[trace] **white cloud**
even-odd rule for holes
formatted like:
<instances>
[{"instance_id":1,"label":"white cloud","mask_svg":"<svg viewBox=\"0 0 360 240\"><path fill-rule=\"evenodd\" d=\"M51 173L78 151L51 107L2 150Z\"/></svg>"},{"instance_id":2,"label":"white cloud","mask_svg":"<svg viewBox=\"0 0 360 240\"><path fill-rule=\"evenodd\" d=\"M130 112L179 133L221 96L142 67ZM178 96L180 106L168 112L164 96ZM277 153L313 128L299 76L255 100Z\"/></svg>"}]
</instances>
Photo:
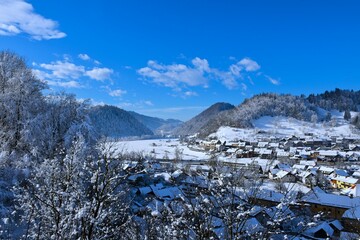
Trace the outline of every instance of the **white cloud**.
<instances>
[{"instance_id":1,"label":"white cloud","mask_svg":"<svg viewBox=\"0 0 360 240\"><path fill-rule=\"evenodd\" d=\"M70 61L72 56L64 55L62 60L55 61L48 63L40 63L40 64L33 62L32 64L33 68L33 73L40 79L48 82L49 85L53 86L66 87L70 88L71 87L75 88L84 87L77 82L72 80L78 80L82 78L87 77L94 80L103 81L110 78L114 71L108 68L100 68L96 67L92 68L87 68L82 65L78 65ZM121 93L115 91L111 94L116 95ZM125 94L123 92L120 94Z\"/></svg>"},{"instance_id":2,"label":"white cloud","mask_svg":"<svg viewBox=\"0 0 360 240\"><path fill-rule=\"evenodd\" d=\"M208 79L204 76L204 72L207 71L206 61L196 57L193 61L193 66L188 66L181 64L176 64L166 65L160 64L152 60L148 61L147 67L142 68L137 71L140 75L148 79L150 79L155 83L168 87L176 89L180 89L183 85L188 86L200 86L207 87L208 83Z\"/></svg>"},{"instance_id":3,"label":"white cloud","mask_svg":"<svg viewBox=\"0 0 360 240\"><path fill-rule=\"evenodd\" d=\"M246 91L248 87L247 86L245 83L241 83L242 89L242 90Z\"/></svg>"},{"instance_id":4,"label":"white cloud","mask_svg":"<svg viewBox=\"0 0 360 240\"><path fill-rule=\"evenodd\" d=\"M46 76L60 79L65 79L69 78L76 79L80 77L84 74L85 70L84 66L76 65L73 63L66 61L55 61L57 62L52 62L48 64L43 63L39 65L42 68L51 72L51 74Z\"/></svg>"},{"instance_id":5,"label":"white cloud","mask_svg":"<svg viewBox=\"0 0 360 240\"><path fill-rule=\"evenodd\" d=\"M46 82L49 86L61 87L66 88L82 88L83 86L78 82L74 80L66 81L61 81L67 78L63 77L65 78L59 78L54 75L38 69L32 69L32 71L34 74L36 76L41 80ZM37 64L33 62L33 66L37 66Z\"/></svg>"},{"instance_id":6,"label":"white cloud","mask_svg":"<svg viewBox=\"0 0 360 240\"><path fill-rule=\"evenodd\" d=\"M23 0L0 0L0 35L11 36L23 33L30 35L32 39L39 40L45 40L62 38L67 35L63 32L62 32L57 29L58 23L50 19L45 18L42 16L34 12L34 9L32 5Z\"/></svg>"},{"instance_id":7,"label":"white cloud","mask_svg":"<svg viewBox=\"0 0 360 240\"><path fill-rule=\"evenodd\" d=\"M16 26L12 25L4 24L5 23L0 23L0 35L4 35L7 36L19 34L21 31Z\"/></svg>"},{"instance_id":8,"label":"white cloud","mask_svg":"<svg viewBox=\"0 0 360 240\"><path fill-rule=\"evenodd\" d=\"M176 64L167 65L159 63L153 60L148 61L147 66L142 68L136 72L146 79L148 79L157 84L172 88L177 91L179 91L185 87L201 86L207 88L209 81L213 79L218 80L229 89L236 89L239 85L238 81L243 79L247 72L255 72L260 69L260 65L255 61L249 58L244 58L235 64L230 65L227 71L222 71L216 68L211 68L207 59L202 59L198 57L191 60L192 65Z\"/></svg>"},{"instance_id":9,"label":"white cloud","mask_svg":"<svg viewBox=\"0 0 360 240\"><path fill-rule=\"evenodd\" d=\"M232 64L229 68L230 73L235 76L239 77L242 74L240 74L243 69L243 67L238 65L239 64Z\"/></svg>"},{"instance_id":10,"label":"white cloud","mask_svg":"<svg viewBox=\"0 0 360 240\"><path fill-rule=\"evenodd\" d=\"M211 69L210 69L208 61L205 59L201 59L197 57L192 60L192 64L196 67L195 68L203 72L211 72Z\"/></svg>"},{"instance_id":11,"label":"white cloud","mask_svg":"<svg viewBox=\"0 0 360 240\"><path fill-rule=\"evenodd\" d=\"M195 92L191 91L187 91L183 94L187 97L197 96L199 95Z\"/></svg>"},{"instance_id":12,"label":"white cloud","mask_svg":"<svg viewBox=\"0 0 360 240\"><path fill-rule=\"evenodd\" d=\"M113 97L119 97L127 93L127 91L119 89L115 89L117 90L113 90L109 91L109 95Z\"/></svg>"},{"instance_id":13,"label":"white cloud","mask_svg":"<svg viewBox=\"0 0 360 240\"><path fill-rule=\"evenodd\" d=\"M249 58L244 58L237 63L237 64L245 68L246 71L251 72L256 71L260 69L260 65L255 61Z\"/></svg>"},{"instance_id":14,"label":"white cloud","mask_svg":"<svg viewBox=\"0 0 360 240\"><path fill-rule=\"evenodd\" d=\"M32 69L33 74L41 80L45 80L50 78L51 76L51 74L49 74L44 71L43 71L36 69Z\"/></svg>"},{"instance_id":15,"label":"white cloud","mask_svg":"<svg viewBox=\"0 0 360 240\"><path fill-rule=\"evenodd\" d=\"M220 80L224 86L228 88L229 89L234 89L238 87L238 80L241 79L241 75L235 75L230 71L227 72L218 70L216 69L212 69L212 72L215 78Z\"/></svg>"},{"instance_id":16,"label":"white cloud","mask_svg":"<svg viewBox=\"0 0 360 240\"><path fill-rule=\"evenodd\" d=\"M149 101L144 101L144 104L148 106L154 106L154 105L151 101L147 100Z\"/></svg>"},{"instance_id":17,"label":"white cloud","mask_svg":"<svg viewBox=\"0 0 360 240\"><path fill-rule=\"evenodd\" d=\"M269 76L265 75L266 78L274 85L280 85L280 81Z\"/></svg>"},{"instance_id":18,"label":"white cloud","mask_svg":"<svg viewBox=\"0 0 360 240\"><path fill-rule=\"evenodd\" d=\"M95 80L102 81L109 79L110 79L111 74L113 74L113 70L108 68L100 68L96 67L91 70L86 71L85 74L86 76L90 77L90 78Z\"/></svg>"},{"instance_id":19,"label":"white cloud","mask_svg":"<svg viewBox=\"0 0 360 240\"><path fill-rule=\"evenodd\" d=\"M253 72L258 70L260 69L260 65L255 61L249 58L243 58L243 59L239 61L235 64L230 65L229 70L231 74L237 77L241 76L243 70L244 71L249 72Z\"/></svg>"},{"instance_id":20,"label":"white cloud","mask_svg":"<svg viewBox=\"0 0 360 240\"><path fill-rule=\"evenodd\" d=\"M71 81L63 81L65 82L58 81L54 81L48 80L46 81L48 85L53 86L67 88L82 88L83 86L79 83L78 82L73 80Z\"/></svg>"},{"instance_id":21,"label":"white cloud","mask_svg":"<svg viewBox=\"0 0 360 240\"><path fill-rule=\"evenodd\" d=\"M83 60L86 61L87 61L91 59L89 56L90 55L84 54L79 54L78 57Z\"/></svg>"},{"instance_id":22,"label":"white cloud","mask_svg":"<svg viewBox=\"0 0 360 240\"><path fill-rule=\"evenodd\" d=\"M121 102L123 103L119 103L117 106L120 108L126 108L124 109L128 108L132 108L136 106L136 104L129 102Z\"/></svg>"}]
</instances>

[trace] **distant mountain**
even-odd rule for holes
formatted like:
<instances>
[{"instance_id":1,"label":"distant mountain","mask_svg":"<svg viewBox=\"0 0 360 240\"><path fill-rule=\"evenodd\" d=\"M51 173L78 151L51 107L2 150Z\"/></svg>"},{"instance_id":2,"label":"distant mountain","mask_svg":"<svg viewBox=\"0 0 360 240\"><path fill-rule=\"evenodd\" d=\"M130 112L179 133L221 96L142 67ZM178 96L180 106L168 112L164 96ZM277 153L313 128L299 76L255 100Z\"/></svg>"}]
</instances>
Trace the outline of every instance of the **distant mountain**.
<instances>
[{"instance_id":1,"label":"distant mountain","mask_svg":"<svg viewBox=\"0 0 360 240\"><path fill-rule=\"evenodd\" d=\"M186 122L174 131L175 136L176 135L192 135L199 132L207 125L209 121L216 119L220 112L227 112L235 108L236 107L228 103L226 103L220 102L222 103L217 103L211 106L207 109L202 112L198 115Z\"/></svg>"},{"instance_id":2,"label":"distant mountain","mask_svg":"<svg viewBox=\"0 0 360 240\"><path fill-rule=\"evenodd\" d=\"M166 120L159 118L147 116L140 114L135 112L129 111L129 115L130 114L136 119L148 128L154 132L154 134L158 135L169 134L177 127L184 122L174 119L166 119Z\"/></svg>"},{"instance_id":3,"label":"distant mountain","mask_svg":"<svg viewBox=\"0 0 360 240\"><path fill-rule=\"evenodd\" d=\"M116 138L132 136L136 136L153 135L153 132L143 124L136 119L133 115L126 111L114 106L104 105L106 106L97 106L92 108L89 114L89 116L95 129L100 135L113 138Z\"/></svg>"}]
</instances>

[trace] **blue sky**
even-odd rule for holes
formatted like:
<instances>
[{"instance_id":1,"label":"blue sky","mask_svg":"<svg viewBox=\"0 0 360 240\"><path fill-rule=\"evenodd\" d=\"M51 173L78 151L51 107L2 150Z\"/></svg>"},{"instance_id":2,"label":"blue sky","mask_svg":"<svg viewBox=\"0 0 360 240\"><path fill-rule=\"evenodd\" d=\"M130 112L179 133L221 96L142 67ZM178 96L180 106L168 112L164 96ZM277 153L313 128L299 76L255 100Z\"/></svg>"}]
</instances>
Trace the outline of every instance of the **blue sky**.
<instances>
[{"instance_id":1,"label":"blue sky","mask_svg":"<svg viewBox=\"0 0 360 240\"><path fill-rule=\"evenodd\" d=\"M64 91L76 94L79 99L89 98L96 104L110 104L152 116L187 120L215 102L228 102L236 105L257 93L268 92L300 94L318 93L336 88L360 90L360 3L356 1L310 1L306 0L280 1L255 0L251 1L210 0L154 1L79 0L75 1L63 0L44 1L40 0L0 0L0 50L12 50L24 57L29 65L40 78L48 82L50 91Z\"/></svg>"}]
</instances>

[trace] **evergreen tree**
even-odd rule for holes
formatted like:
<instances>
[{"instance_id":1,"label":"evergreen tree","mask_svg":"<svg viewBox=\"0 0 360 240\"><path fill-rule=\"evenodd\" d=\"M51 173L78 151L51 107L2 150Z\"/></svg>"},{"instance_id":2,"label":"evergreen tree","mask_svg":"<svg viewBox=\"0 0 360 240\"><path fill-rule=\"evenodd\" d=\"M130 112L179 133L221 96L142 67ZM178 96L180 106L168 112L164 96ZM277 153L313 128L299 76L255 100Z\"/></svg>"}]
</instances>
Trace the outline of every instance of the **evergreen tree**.
<instances>
[{"instance_id":1,"label":"evergreen tree","mask_svg":"<svg viewBox=\"0 0 360 240\"><path fill-rule=\"evenodd\" d=\"M351 114L349 110L346 110L344 113L344 119L348 121L351 119Z\"/></svg>"},{"instance_id":2,"label":"evergreen tree","mask_svg":"<svg viewBox=\"0 0 360 240\"><path fill-rule=\"evenodd\" d=\"M327 112L327 113L324 120L327 122L331 120L332 116L330 112Z\"/></svg>"}]
</instances>

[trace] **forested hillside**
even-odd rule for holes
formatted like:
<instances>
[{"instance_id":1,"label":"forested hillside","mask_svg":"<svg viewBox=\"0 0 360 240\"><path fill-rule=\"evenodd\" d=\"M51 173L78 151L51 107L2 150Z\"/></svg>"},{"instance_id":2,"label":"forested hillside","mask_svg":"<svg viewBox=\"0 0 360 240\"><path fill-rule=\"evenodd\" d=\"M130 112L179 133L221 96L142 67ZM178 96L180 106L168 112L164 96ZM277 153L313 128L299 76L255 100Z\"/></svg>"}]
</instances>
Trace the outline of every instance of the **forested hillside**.
<instances>
[{"instance_id":1,"label":"forested hillside","mask_svg":"<svg viewBox=\"0 0 360 240\"><path fill-rule=\"evenodd\" d=\"M228 103L216 103L211 106L198 115L183 124L173 132L176 135L191 135L197 133L202 129L212 120L217 118L218 114L222 112L226 112L236 107Z\"/></svg>"},{"instance_id":2,"label":"forested hillside","mask_svg":"<svg viewBox=\"0 0 360 240\"><path fill-rule=\"evenodd\" d=\"M182 122L180 120L172 119L164 119L153 117L147 116L131 111L127 112L130 114L140 122L152 131L155 133L153 134L159 135L168 134L172 132L174 128L178 127Z\"/></svg>"},{"instance_id":3,"label":"forested hillside","mask_svg":"<svg viewBox=\"0 0 360 240\"><path fill-rule=\"evenodd\" d=\"M153 132L143 124L136 119L133 115L126 111L114 106L104 105L106 106L97 106L92 108L89 114L92 124L97 133L102 136L113 138L118 138L130 136L136 136L153 135Z\"/></svg>"},{"instance_id":4,"label":"forested hillside","mask_svg":"<svg viewBox=\"0 0 360 240\"><path fill-rule=\"evenodd\" d=\"M269 93L257 95L246 100L235 108L220 113L201 128L199 133L203 136L206 136L215 131L222 126L228 126L242 128L252 127L251 121L259 118L263 116L286 116L301 120L310 121L316 121L320 120L322 116L317 111L316 106L308 102L305 98L291 95L281 95Z\"/></svg>"},{"instance_id":5,"label":"forested hillside","mask_svg":"<svg viewBox=\"0 0 360 240\"><path fill-rule=\"evenodd\" d=\"M324 93L315 95L314 94L310 94L308 98L307 98L309 102L318 106L324 109L329 110L335 109L341 111L359 111L360 103L360 91L346 90L342 90L337 88L333 91L325 91Z\"/></svg>"}]
</instances>

